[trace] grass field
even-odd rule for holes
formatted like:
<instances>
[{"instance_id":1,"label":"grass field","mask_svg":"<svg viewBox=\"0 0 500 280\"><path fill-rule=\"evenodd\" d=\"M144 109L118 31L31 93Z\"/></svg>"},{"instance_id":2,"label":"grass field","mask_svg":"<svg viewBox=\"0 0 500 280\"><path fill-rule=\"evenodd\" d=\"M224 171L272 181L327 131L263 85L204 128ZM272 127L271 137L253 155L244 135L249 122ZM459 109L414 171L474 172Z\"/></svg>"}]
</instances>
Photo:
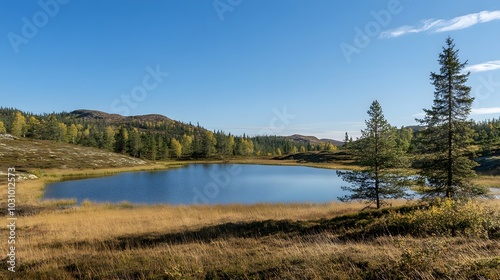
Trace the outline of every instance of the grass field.
<instances>
[{"instance_id":1,"label":"grass field","mask_svg":"<svg viewBox=\"0 0 500 280\"><path fill-rule=\"evenodd\" d=\"M472 206L458 206L454 209L428 211L436 214L414 230L409 221L422 216L421 207L402 201L394 201L393 206L382 211L359 211L367 205L356 203L227 205L223 206L136 206L129 204L95 204L87 202L75 207L75 200L39 201L45 179L18 182L18 193L22 211L18 220L16 249L19 266L14 276L21 279L296 279L443 279L500 279L500 225L494 223L500 218L500 202L496 200L479 201ZM451 234L428 222L461 213L476 213L458 221L471 229ZM0 278L7 278L14 275L9 272L4 257ZM472 222L477 217L492 222L476 228ZM54 170L48 170L43 177L49 180L59 179ZM8 237L8 229L2 228L1 234ZM105 169L104 174L122 170ZM1 247L2 252L8 251L4 241ZM67 173L73 176L79 173L74 170ZM99 171L92 171L92 176L100 175ZM88 170L83 170L80 175L88 175ZM159 168L156 164L147 168ZM450 225L454 221L442 221Z\"/></svg>"},{"instance_id":2,"label":"grass field","mask_svg":"<svg viewBox=\"0 0 500 280\"><path fill-rule=\"evenodd\" d=\"M39 169L31 162L20 169L37 174L41 178L17 183L16 255L17 259L16 273L9 272L6 254L9 250L6 240L10 229L2 226L0 249L3 255L0 267L0 279L333 279L500 279L500 200L479 200L467 203L453 203L445 201L433 206L416 202L392 201L392 206L379 210L362 210L367 205L359 203L229 205L217 206L138 206L127 203L117 204L95 204L87 201L78 206L75 200L40 201L46 183L76 176L102 176L127 171L152 170L178 167L194 161L148 162L123 167L103 166L82 169L76 167L79 160L75 155L72 163L63 168L55 168L53 163ZM334 163L302 162L298 159L282 159L278 161L263 157L250 159L212 160L212 163L228 162L254 164L304 165L322 168L353 169L347 160ZM495 176L480 176L477 182L489 187L495 187L498 181ZM6 195L0 195L1 217L6 221ZM7 184L3 181L0 188L1 193L7 194ZM86 164L94 165L93 159L89 159ZM17 162L16 157L10 157L11 161Z\"/></svg>"},{"instance_id":3,"label":"grass field","mask_svg":"<svg viewBox=\"0 0 500 280\"><path fill-rule=\"evenodd\" d=\"M437 279L445 277L452 279L498 279L500 270L500 233L496 227L490 227L491 232L477 231L449 234L430 227L430 231L419 234L387 226L396 220L397 213L408 215L418 209L399 200L391 210L358 212L366 205L356 203L300 204L201 206L139 206L83 203L81 207L61 208L64 204L51 203L38 212L19 217L17 232L19 267L15 275L21 279L284 279L322 278L345 279L411 279ZM497 201L480 202L480 209L498 209L500 205ZM2 275L8 278L6 263L2 262ZM8 233L4 228L1 232L5 237ZM8 250L3 243L2 251Z\"/></svg>"}]
</instances>

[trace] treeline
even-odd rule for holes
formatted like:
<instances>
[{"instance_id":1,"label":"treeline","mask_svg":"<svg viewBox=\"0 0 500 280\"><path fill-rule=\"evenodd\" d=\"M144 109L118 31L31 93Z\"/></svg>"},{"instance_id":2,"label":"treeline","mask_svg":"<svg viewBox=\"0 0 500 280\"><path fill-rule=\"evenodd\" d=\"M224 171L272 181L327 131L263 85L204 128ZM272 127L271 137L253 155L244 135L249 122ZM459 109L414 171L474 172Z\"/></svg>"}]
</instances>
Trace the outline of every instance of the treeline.
<instances>
[{"instance_id":1,"label":"treeline","mask_svg":"<svg viewBox=\"0 0 500 280\"><path fill-rule=\"evenodd\" d=\"M474 137L475 142L481 147L482 152L487 153L492 151L496 146L500 144L500 119L495 119L474 123L473 128L475 132Z\"/></svg>"},{"instance_id":2,"label":"treeline","mask_svg":"<svg viewBox=\"0 0 500 280\"><path fill-rule=\"evenodd\" d=\"M418 132L413 129L409 127L404 127L398 128L390 125L387 132L390 136L395 142L395 148L406 153L410 153L419 151L417 147L419 142L417 140ZM347 132L345 134L344 144L341 149L347 150L355 145L360 139L356 139L354 142L351 136L350 138Z\"/></svg>"},{"instance_id":3,"label":"treeline","mask_svg":"<svg viewBox=\"0 0 500 280\"><path fill-rule=\"evenodd\" d=\"M99 148L140 158L152 160L161 160L175 158L201 158L262 155L273 156L278 156L300 152L327 150L332 151L338 148L330 143L321 143L317 144L296 142L281 136L263 136L249 137L245 135L241 136L236 136L219 131L209 131L198 125L187 124L166 119L153 121L136 118L127 122L118 123L102 118L81 118L71 113L56 113L39 115L23 112L13 108L0 108L0 133L9 133L15 136L43 140L52 140L60 142Z\"/></svg>"},{"instance_id":4,"label":"treeline","mask_svg":"<svg viewBox=\"0 0 500 280\"><path fill-rule=\"evenodd\" d=\"M494 151L500 147L500 119L494 119L475 122L467 122L472 130L471 134L474 141L472 144L477 146L477 152L484 155ZM396 140L397 148L409 153L410 154L420 154L425 147L422 147L422 143L421 138L422 134L425 129L424 127L419 127L416 129L408 127L403 127L399 128L392 127L391 132ZM344 148L348 148L354 142L359 140L358 138L354 141L346 132L346 137L344 140Z\"/></svg>"}]
</instances>

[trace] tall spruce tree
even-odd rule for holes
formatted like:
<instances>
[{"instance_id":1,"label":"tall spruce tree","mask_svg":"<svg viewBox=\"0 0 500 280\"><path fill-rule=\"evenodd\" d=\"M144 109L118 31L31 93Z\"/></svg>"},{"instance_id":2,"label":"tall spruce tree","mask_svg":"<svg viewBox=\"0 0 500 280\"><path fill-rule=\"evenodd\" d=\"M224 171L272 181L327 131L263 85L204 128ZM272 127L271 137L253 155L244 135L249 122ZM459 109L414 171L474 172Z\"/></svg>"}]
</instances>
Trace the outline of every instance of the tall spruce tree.
<instances>
[{"instance_id":1,"label":"tall spruce tree","mask_svg":"<svg viewBox=\"0 0 500 280\"><path fill-rule=\"evenodd\" d=\"M486 189L474 185L470 180L477 175L473 169L477 164L470 158L472 154L470 148L473 133L471 122L467 120L474 100L470 95L471 89L466 83L470 73L462 73L467 62L460 62L458 52L452 39L448 37L439 58L440 73L431 72L431 82L435 88L433 105L431 109L424 109L425 115L423 119L417 120L427 128L421 132L422 146L424 154L420 174L425 179L427 187L425 192L425 196L451 198L468 197L486 194Z\"/></svg>"},{"instance_id":2,"label":"tall spruce tree","mask_svg":"<svg viewBox=\"0 0 500 280\"><path fill-rule=\"evenodd\" d=\"M378 101L374 101L371 105L368 114L370 119L366 121L366 129L361 131L363 136L351 145L351 149L359 164L366 168L361 171L337 171L338 175L345 181L352 185L342 187L343 190L351 192L351 194L338 198L342 201L363 200L375 204L377 208L380 208L386 199L397 198L401 198L406 196L405 188L400 183L399 176L393 171L389 172L390 168L402 167L404 163L404 154L402 150L398 148L395 135L395 128L391 126L385 118L381 107Z\"/></svg>"},{"instance_id":3,"label":"tall spruce tree","mask_svg":"<svg viewBox=\"0 0 500 280\"><path fill-rule=\"evenodd\" d=\"M114 144L115 149L114 150L119 153L125 154L128 152L129 148L128 141L129 143L129 135L128 131L125 127L121 127L119 131L115 136L115 146Z\"/></svg>"},{"instance_id":4,"label":"tall spruce tree","mask_svg":"<svg viewBox=\"0 0 500 280\"><path fill-rule=\"evenodd\" d=\"M345 135L343 143L344 145L343 144L343 149L348 149L349 139L349 137L348 132L345 132Z\"/></svg>"}]
</instances>

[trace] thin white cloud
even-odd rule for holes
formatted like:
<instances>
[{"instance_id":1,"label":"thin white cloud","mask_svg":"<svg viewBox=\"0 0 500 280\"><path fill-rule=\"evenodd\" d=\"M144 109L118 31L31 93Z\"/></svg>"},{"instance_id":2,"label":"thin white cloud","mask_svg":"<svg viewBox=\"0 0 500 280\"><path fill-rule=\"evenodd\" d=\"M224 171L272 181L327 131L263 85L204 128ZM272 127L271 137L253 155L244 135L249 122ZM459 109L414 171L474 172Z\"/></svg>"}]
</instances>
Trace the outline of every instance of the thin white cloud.
<instances>
[{"instance_id":1,"label":"thin white cloud","mask_svg":"<svg viewBox=\"0 0 500 280\"><path fill-rule=\"evenodd\" d=\"M464 71L477 72L493 71L494 70L500 69L500 60L495 60L497 61L488 61L483 63L477 64L472 65L465 68L464 67Z\"/></svg>"},{"instance_id":2,"label":"thin white cloud","mask_svg":"<svg viewBox=\"0 0 500 280\"><path fill-rule=\"evenodd\" d=\"M473 26L477 24L489 22L495 20L500 20L500 10L496 10L494 11L483 11L476 13L469 14L453 18L448 20L442 19L430 19L422 20L419 25L413 26L406 25L400 27L382 32L379 38L393 38L409 34L427 31L434 32L444 32L463 29Z\"/></svg>"},{"instance_id":3,"label":"thin white cloud","mask_svg":"<svg viewBox=\"0 0 500 280\"><path fill-rule=\"evenodd\" d=\"M419 26L411 26L407 25L403 26L397 28L382 32L380 36L382 38L393 38L413 33L418 33L429 30L440 24L443 20L439 20L427 19L428 20L423 20Z\"/></svg>"},{"instance_id":4,"label":"thin white cloud","mask_svg":"<svg viewBox=\"0 0 500 280\"><path fill-rule=\"evenodd\" d=\"M496 114L500 114L500 107L491 107L487 108L476 108L471 110L471 114L476 115Z\"/></svg>"}]
</instances>

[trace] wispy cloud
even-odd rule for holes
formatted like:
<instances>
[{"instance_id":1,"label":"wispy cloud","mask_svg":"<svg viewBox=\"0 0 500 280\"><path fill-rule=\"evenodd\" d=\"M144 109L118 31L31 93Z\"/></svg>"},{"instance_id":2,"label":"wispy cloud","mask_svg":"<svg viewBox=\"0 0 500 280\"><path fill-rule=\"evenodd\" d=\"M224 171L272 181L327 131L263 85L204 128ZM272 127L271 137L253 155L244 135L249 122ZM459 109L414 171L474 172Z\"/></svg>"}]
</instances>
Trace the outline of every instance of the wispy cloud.
<instances>
[{"instance_id":1,"label":"wispy cloud","mask_svg":"<svg viewBox=\"0 0 500 280\"><path fill-rule=\"evenodd\" d=\"M497 61L488 61L483 63L477 64L472 65L465 68L464 67L464 71L477 72L493 71L494 70L500 69L500 60L495 60Z\"/></svg>"},{"instance_id":2,"label":"wispy cloud","mask_svg":"<svg viewBox=\"0 0 500 280\"><path fill-rule=\"evenodd\" d=\"M409 34L427 31L434 32L444 32L463 29L473 26L477 24L489 22L495 20L500 20L500 10L496 10L494 11L483 11L465 15L446 20L447 19L430 19L422 20L419 24L414 26L408 25L385 31L380 34L380 38L393 38Z\"/></svg>"},{"instance_id":3,"label":"wispy cloud","mask_svg":"<svg viewBox=\"0 0 500 280\"><path fill-rule=\"evenodd\" d=\"M496 114L499 114L500 112L500 107L490 107L488 108L476 108L471 110L471 114L476 115Z\"/></svg>"}]
</instances>

